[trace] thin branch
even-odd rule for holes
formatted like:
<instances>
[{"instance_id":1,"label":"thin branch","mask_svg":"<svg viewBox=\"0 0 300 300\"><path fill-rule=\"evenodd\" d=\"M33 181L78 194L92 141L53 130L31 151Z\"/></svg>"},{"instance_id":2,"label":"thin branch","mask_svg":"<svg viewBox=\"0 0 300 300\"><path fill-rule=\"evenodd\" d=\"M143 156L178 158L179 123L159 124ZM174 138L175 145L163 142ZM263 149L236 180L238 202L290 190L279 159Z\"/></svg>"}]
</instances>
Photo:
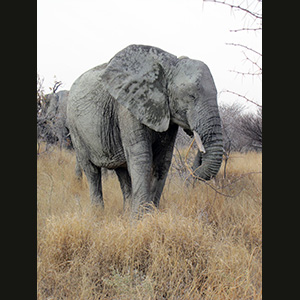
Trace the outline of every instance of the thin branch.
<instances>
[{"instance_id":1,"label":"thin branch","mask_svg":"<svg viewBox=\"0 0 300 300\"><path fill-rule=\"evenodd\" d=\"M249 58L249 56L244 52L243 52L246 58L246 60L250 61L252 64L253 65L255 65L262 74L262 68L258 63L259 59L258 57L257 61L252 60L254 59Z\"/></svg>"},{"instance_id":2,"label":"thin branch","mask_svg":"<svg viewBox=\"0 0 300 300\"><path fill-rule=\"evenodd\" d=\"M235 5L227 3L225 2L227 1L211 0L204 0L204 2L212 2L222 4L228 6L232 9L237 9L243 11L252 16L258 19L262 19L262 15L261 13L257 13L250 11L250 10L239 5Z\"/></svg>"},{"instance_id":3,"label":"thin branch","mask_svg":"<svg viewBox=\"0 0 300 300\"><path fill-rule=\"evenodd\" d=\"M187 158L190 151L194 142L195 142L195 138L194 138L191 143L186 154L185 159L185 165L190 174L189 175L198 180L203 182L204 183L209 187L215 191L217 193L223 196L233 198L237 196L238 195L228 195L221 192L216 188L211 185L205 180L195 175L194 171L188 166L187 162ZM188 178L187 176L186 181Z\"/></svg>"},{"instance_id":4,"label":"thin branch","mask_svg":"<svg viewBox=\"0 0 300 300\"><path fill-rule=\"evenodd\" d=\"M229 72L236 73L237 75L246 76L259 76L263 73L259 72L244 72L233 70L229 70Z\"/></svg>"},{"instance_id":5,"label":"thin branch","mask_svg":"<svg viewBox=\"0 0 300 300\"><path fill-rule=\"evenodd\" d=\"M251 100L244 95L241 95L241 94L225 89L227 90L223 90L222 92L225 92L233 94L237 96L246 100L246 101L251 103L259 107L261 107L263 106L259 104L252 100Z\"/></svg>"},{"instance_id":6,"label":"thin branch","mask_svg":"<svg viewBox=\"0 0 300 300\"><path fill-rule=\"evenodd\" d=\"M226 188L231 185L246 177L247 176L255 174L262 174L262 171L257 171L255 172L250 172L242 174L234 180L228 184L223 186L222 187L222 188Z\"/></svg>"},{"instance_id":7,"label":"thin branch","mask_svg":"<svg viewBox=\"0 0 300 300\"><path fill-rule=\"evenodd\" d=\"M262 57L262 53L259 52L251 48L250 48L247 46L241 44L231 43L226 43L226 45L241 47L253 52Z\"/></svg>"},{"instance_id":8,"label":"thin branch","mask_svg":"<svg viewBox=\"0 0 300 300\"><path fill-rule=\"evenodd\" d=\"M62 85L62 81L55 81L55 83L52 89L52 91L54 94L61 85Z\"/></svg>"},{"instance_id":9,"label":"thin branch","mask_svg":"<svg viewBox=\"0 0 300 300\"><path fill-rule=\"evenodd\" d=\"M217 193L225 197L232 198L234 198L238 196L243 190L243 188L237 193L235 195L231 195L220 192L218 189L210 184L205 180L195 175L195 172L188 166L187 161L187 157L190 151L195 140L194 138L189 147L185 157L185 165L190 174L188 175L202 182ZM243 178L249 175L256 174L262 174L262 172L251 172L243 174L242 174L232 182L221 188L223 189L237 182Z\"/></svg>"},{"instance_id":10,"label":"thin branch","mask_svg":"<svg viewBox=\"0 0 300 300\"><path fill-rule=\"evenodd\" d=\"M262 27L257 27L259 28L248 28L234 29L230 30L230 32L234 32L245 31L257 31L262 30Z\"/></svg>"}]
</instances>

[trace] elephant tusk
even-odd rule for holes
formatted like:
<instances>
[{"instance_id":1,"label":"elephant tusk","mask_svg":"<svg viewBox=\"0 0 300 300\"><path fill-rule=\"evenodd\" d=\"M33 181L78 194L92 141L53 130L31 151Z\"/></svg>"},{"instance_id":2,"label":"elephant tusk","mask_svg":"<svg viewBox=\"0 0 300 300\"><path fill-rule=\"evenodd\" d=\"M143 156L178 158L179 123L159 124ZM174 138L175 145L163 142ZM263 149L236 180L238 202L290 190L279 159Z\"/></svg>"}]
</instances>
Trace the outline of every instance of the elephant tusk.
<instances>
[{"instance_id":1,"label":"elephant tusk","mask_svg":"<svg viewBox=\"0 0 300 300\"><path fill-rule=\"evenodd\" d=\"M206 152L200 137L198 133L195 131L193 131L194 137L200 152L204 153Z\"/></svg>"}]
</instances>

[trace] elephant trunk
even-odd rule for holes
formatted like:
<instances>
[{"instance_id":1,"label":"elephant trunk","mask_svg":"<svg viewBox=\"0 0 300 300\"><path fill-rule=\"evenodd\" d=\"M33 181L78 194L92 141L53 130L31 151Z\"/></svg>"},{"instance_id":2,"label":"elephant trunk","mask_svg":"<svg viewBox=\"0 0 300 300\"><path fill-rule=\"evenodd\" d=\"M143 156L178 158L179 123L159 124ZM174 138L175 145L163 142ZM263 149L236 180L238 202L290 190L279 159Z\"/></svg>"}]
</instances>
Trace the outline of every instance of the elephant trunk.
<instances>
[{"instance_id":1,"label":"elephant trunk","mask_svg":"<svg viewBox=\"0 0 300 300\"><path fill-rule=\"evenodd\" d=\"M194 122L193 132L197 145L199 149L193 165L194 175L205 180L209 180L215 176L218 172L220 168L222 162L223 150L223 142L222 135L221 122L217 106L215 104L214 106L206 105L206 107L199 110L197 112L198 121Z\"/></svg>"}]
</instances>

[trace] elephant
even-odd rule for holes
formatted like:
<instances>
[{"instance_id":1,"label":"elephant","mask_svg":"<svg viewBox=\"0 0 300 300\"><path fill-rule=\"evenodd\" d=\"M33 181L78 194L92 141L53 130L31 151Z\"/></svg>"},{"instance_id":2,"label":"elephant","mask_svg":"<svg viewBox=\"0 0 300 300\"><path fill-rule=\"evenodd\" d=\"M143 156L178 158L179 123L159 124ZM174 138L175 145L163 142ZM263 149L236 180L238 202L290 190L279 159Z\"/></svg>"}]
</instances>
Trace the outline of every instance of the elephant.
<instances>
[{"instance_id":1,"label":"elephant","mask_svg":"<svg viewBox=\"0 0 300 300\"><path fill-rule=\"evenodd\" d=\"M118 52L108 63L97 66L82 74L73 84L70 90L67 111L67 118L77 161L87 177L91 202L104 208L101 180L101 168L115 169L123 194L124 208L127 204L134 216L139 215L158 207L172 158L174 145L179 126L183 128L187 134L194 137L199 149L193 168L195 176L203 180L209 180L217 174L222 163L223 145L221 123L217 101L217 91L210 70L203 62L185 57L179 58L157 47L133 44Z\"/></svg>"},{"instance_id":2,"label":"elephant","mask_svg":"<svg viewBox=\"0 0 300 300\"><path fill-rule=\"evenodd\" d=\"M48 94L45 95L45 104L37 120L38 122L38 136L44 140L45 140L47 144L54 144L58 142L61 148L72 149L72 143L69 134L69 130L67 124L67 104L69 92L68 90L61 90L61 91Z\"/></svg>"}]
</instances>

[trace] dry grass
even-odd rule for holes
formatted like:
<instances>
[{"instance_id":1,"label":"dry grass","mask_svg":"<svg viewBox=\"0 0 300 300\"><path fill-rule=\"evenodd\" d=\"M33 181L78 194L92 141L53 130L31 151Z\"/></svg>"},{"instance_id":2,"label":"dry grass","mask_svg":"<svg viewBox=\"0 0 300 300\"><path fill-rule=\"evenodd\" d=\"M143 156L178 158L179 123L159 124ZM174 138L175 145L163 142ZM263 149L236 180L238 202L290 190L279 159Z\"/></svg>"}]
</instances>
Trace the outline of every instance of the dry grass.
<instances>
[{"instance_id":1,"label":"dry grass","mask_svg":"<svg viewBox=\"0 0 300 300\"><path fill-rule=\"evenodd\" d=\"M187 186L174 175L168 180L162 197L160 209L138 221L130 221L127 215L122 213L122 197L118 181L115 176L109 176L104 180L103 189L106 207L104 211L90 207L87 182L84 176L82 182L77 181L74 174L75 159L74 154L64 151L55 150L50 154L41 155L37 161L38 199L37 208L38 240L37 259L38 299L262 299L261 275L262 277L261 174L255 173L242 176L242 174L261 171L261 154L254 153L242 154L238 153L232 154L227 167L227 178L223 179L223 167L214 184L221 192L236 196L229 198L217 193L202 182L193 186Z\"/></svg>"}]
</instances>

